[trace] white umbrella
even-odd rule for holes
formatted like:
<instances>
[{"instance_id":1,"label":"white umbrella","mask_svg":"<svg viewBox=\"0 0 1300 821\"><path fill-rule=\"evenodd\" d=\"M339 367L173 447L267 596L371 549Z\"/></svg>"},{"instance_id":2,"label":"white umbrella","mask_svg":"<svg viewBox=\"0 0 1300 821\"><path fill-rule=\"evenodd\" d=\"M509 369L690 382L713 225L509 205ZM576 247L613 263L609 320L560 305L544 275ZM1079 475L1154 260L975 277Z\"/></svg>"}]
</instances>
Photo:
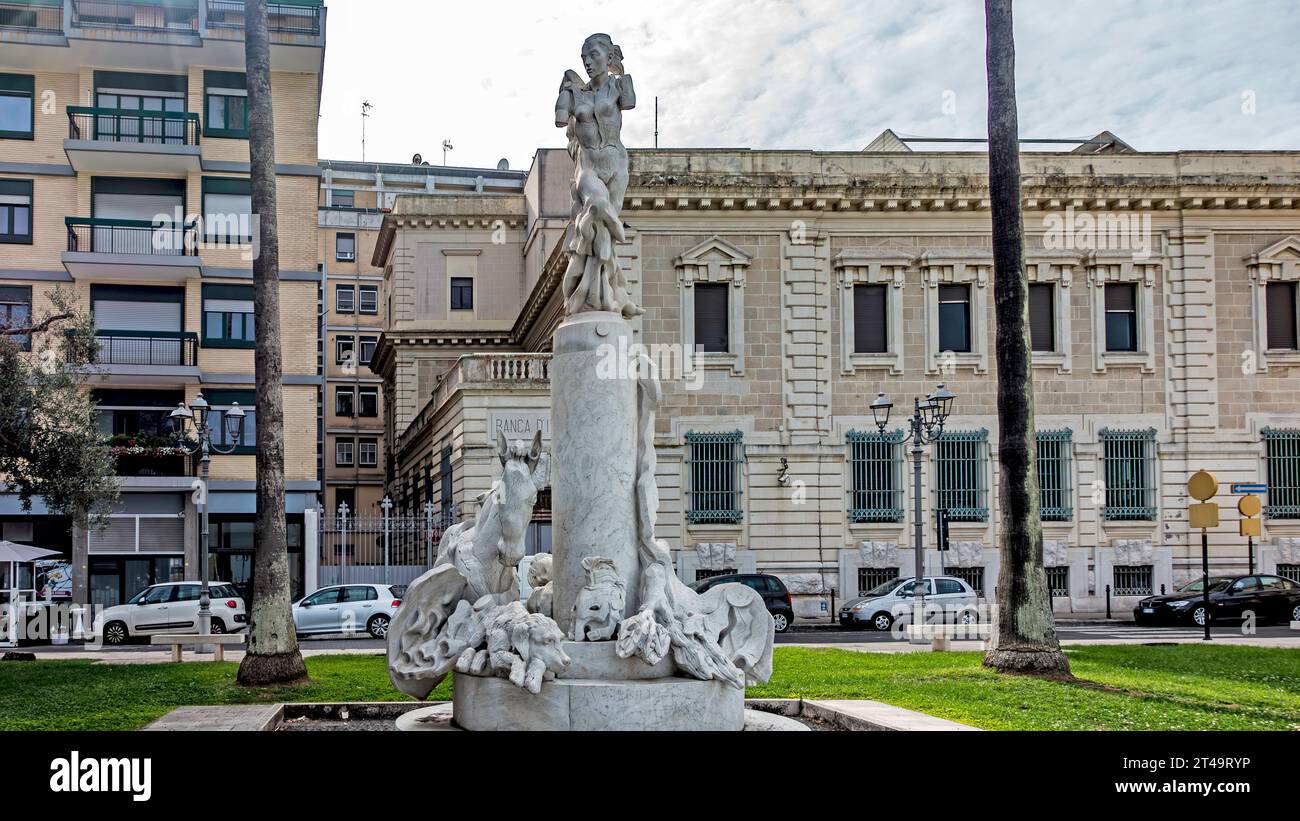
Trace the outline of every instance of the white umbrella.
<instances>
[{"instance_id":1,"label":"white umbrella","mask_svg":"<svg viewBox=\"0 0 1300 821\"><path fill-rule=\"evenodd\" d=\"M0 563L25 563L53 555L58 555L61 551L45 549L3 540L0 540Z\"/></svg>"}]
</instances>

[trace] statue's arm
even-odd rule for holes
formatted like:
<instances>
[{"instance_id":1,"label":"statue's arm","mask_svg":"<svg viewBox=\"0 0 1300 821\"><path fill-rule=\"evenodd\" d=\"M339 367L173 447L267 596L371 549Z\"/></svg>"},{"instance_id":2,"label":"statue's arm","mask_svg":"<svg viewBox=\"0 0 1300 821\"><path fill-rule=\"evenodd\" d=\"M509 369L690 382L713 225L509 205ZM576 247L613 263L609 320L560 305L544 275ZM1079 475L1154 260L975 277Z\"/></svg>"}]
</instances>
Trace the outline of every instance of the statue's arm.
<instances>
[{"instance_id":1,"label":"statue's arm","mask_svg":"<svg viewBox=\"0 0 1300 821\"><path fill-rule=\"evenodd\" d=\"M555 127L563 128L567 126L573 114L574 108L574 98L573 89L581 85L581 78L572 70L567 70L560 85L555 108Z\"/></svg>"},{"instance_id":2,"label":"statue's arm","mask_svg":"<svg viewBox=\"0 0 1300 821\"><path fill-rule=\"evenodd\" d=\"M619 77L620 90L618 101L620 109L627 110L634 108L636 104L635 92L631 76L626 74Z\"/></svg>"}]
</instances>

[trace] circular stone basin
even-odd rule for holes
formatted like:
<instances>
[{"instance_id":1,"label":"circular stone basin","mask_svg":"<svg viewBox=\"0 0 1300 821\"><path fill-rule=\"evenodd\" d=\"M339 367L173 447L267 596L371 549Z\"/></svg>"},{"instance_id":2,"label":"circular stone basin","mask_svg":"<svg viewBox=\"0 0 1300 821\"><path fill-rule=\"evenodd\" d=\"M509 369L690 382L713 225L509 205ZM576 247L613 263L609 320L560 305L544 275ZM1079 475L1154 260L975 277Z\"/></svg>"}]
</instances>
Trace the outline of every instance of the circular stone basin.
<instances>
[{"instance_id":1,"label":"circular stone basin","mask_svg":"<svg viewBox=\"0 0 1300 821\"><path fill-rule=\"evenodd\" d=\"M396 729L406 731L458 731L462 729L455 724L453 718L453 704L445 702L405 713L396 720ZM746 708L743 712L744 722L743 731L811 731L811 727L793 718ZM620 727L610 727L611 730L625 729Z\"/></svg>"}]
</instances>

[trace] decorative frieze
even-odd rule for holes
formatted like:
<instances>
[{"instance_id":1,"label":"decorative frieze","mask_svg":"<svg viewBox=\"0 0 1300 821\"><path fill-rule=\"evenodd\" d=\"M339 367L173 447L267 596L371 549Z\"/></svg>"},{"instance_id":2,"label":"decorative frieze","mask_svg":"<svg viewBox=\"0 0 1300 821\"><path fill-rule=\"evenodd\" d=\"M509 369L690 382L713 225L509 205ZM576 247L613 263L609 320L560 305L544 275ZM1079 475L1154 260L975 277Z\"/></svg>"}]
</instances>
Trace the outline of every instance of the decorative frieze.
<instances>
[{"instance_id":1,"label":"decorative frieze","mask_svg":"<svg viewBox=\"0 0 1300 821\"><path fill-rule=\"evenodd\" d=\"M898 543L894 541L867 540L859 542L858 547L859 562L862 567L876 569L900 567Z\"/></svg>"}]
</instances>

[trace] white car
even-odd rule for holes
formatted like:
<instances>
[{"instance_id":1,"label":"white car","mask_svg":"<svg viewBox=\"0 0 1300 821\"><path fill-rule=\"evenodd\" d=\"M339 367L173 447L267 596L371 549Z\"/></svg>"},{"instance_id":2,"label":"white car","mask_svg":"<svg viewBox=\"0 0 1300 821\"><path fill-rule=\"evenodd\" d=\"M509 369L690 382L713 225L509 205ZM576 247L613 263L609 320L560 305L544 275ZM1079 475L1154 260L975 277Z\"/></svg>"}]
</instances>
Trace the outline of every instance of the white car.
<instances>
[{"instance_id":1,"label":"white car","mask_svg":"<svg viewBox=\"0 0 1300 821\"><path fill-rule=\"evenodd\" d=\"M201 584L195 580L152 585L141 590L124 604L106 608L98 620L102 642L111 645L120 645L132 638L167 633L198 633ZM215 634L240 631L247 627L247 614L244 601L229 583L211 582L209 586L210 608L212 613L211 632Z\"/></svg>"},{"instance_id":2,"label":"white car","mask_svg":"<svg viewBox=\"0 0 1300 821\"><path fill-rule=\"evenodd\" d=\"M386 637L390 623L401 602L401 594L405 588L378 584L350 584L324 588L304 597L293 605L292 614L298 634L355 634L363 631L375 638L382 639Z\"/></svg>"},{"instance_id":3,"label":"white car","mask_svg":"<svg viewBox=\"0 0 1300 821\"><path fill-rule=\"evenodd\" d=\"M910 622L913 606L913 595L916 579L903 577L895 579L877 586L863 596L846 602L839 611L839 623L845 627L869 626L879 631L888 631L896 619ZM927 613L936 608L941 611L945 622L973 624L979 621L978 593L962 579L949 576L927 576L924 580L924 600Z\"/></svg>"}]
</instances>

